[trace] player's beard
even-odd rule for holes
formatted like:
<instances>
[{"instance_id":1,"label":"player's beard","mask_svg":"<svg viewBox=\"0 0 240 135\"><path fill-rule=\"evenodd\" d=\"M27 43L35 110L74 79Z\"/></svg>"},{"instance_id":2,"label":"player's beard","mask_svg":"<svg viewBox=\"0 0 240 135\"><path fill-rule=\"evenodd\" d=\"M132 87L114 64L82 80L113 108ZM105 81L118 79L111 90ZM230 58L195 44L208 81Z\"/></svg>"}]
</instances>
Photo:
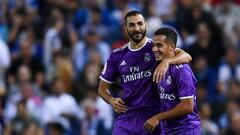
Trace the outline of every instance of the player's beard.
<instances>
[{"instance_id":1,"label":"player's beard","mask_svg":"<svg viewBox=\"0 0 240 135\"><path fill-rule=\"evenodd\" d=\"M141 32L136 32L130 33L127 29L127 32L129 36L131 39L132 40L137 43L141 42L145 36L146 34L146 30L145 30ZM137 34L141 34L141 38L137 38L133 37Z\"/></svg>"}]
</instances>

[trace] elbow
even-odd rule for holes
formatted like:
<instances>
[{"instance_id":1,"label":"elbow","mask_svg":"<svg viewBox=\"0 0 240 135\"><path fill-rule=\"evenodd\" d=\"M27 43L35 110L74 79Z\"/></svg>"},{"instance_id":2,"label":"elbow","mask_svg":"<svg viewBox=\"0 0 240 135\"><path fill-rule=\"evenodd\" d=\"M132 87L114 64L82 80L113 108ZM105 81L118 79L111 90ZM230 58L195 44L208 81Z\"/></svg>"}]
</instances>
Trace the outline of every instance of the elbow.
<instances>
[{"instance_id":1,"label":"elbow","mask_svg":"<svg viewBox=\"0 0 240 135\"><path fill-rule=\"evenodd\" d=\"M193 113L194 111L195 110L191 107L192 108L189 108L187 112L189 113Z\"/></svg>"},{"instance_id":2,"label":"elbow","mask_svg":"<svg viewBox=\"0 0 240 135\"><path fill-rule=\"evenodd\" d=\"M98 89L98 95L101 96L102 91L100 87Z\"/></svg>"},{"instance_id":3,"label":"elbow","mask_svg":"<svg viewBox=\"0 0 240 135\"><path fill-rule=\"evenodd\" d=\"M186 61L186 63L188 63L192 61L192 58L190 54L187 54Z\"/></svg>"},{"instance_id":4,"label":"elbow","mask_svg":"<svg viewBox=\"0 0 240 135\"><path fill-rule=\"evenodd\" d=\"M102 87L101 82L98 87L98 95L101 96L102 91Z\"/></svg>"},{"instance_id":5,"label":"elbow","mask_svg":"<svg viewBox=\"0 0 240 135\"><path fill-rule=\"evenodd\" d=\"M192 60L192 58L190 54L188 54L189 60L190 63Z\"/></svg>"},{"instance_id":6,"label":"elbow","mask_svg":"<svg viewBox=\"0 0 240 135\"><path fill-rule=\"evenodd\" d=\"M187 106L184 108L186 114L193 113L194 111L194 107L191 105Z\"/></svg>"}]
</instances>

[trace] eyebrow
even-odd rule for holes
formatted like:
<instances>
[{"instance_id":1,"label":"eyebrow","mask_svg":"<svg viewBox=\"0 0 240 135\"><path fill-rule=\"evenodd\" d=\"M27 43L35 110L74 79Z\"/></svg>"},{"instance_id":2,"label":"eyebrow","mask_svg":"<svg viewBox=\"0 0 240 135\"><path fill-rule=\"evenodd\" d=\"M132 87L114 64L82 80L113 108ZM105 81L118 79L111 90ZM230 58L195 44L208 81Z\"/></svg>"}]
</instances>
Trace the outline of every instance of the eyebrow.
<instances>
[{"instance_id":1,"label":"eyebrow","mask_svg":"<svg viewBox=\"0 0 240 135\"><path fill-rule=\"evenodd\" d=\"M155 46L162 46L164 44L160 43L154 43Z\"/></svg>"},{"instance_id":2,"label":"eyebrow","mask_svg":"<svg viewBox=\"0 0 240 135\"><path fill-rule=\"evenodd\" d=\"M128 23L130 24L143 24L143 21L140 21L135 23L133 22Z\"/></svg>"}]
</instances>

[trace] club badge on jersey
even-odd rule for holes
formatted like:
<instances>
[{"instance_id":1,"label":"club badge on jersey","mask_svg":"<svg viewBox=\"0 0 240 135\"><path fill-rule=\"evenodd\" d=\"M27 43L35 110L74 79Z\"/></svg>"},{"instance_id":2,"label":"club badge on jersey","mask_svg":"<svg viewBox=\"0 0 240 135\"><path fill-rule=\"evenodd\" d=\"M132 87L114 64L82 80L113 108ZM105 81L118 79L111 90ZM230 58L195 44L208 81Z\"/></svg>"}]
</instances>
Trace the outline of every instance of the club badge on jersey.
<instances>
[{"instance_id":1,"label":"club badge on jersey","mask_svg":"<svg viewBox=\"0 0 240 135\"><path fill-rule=\"evenodd\" d=\"M149 62L151 59L151 57L149 53L145 53L144 60L145 62Z\"/></svg>"}]
</instances>

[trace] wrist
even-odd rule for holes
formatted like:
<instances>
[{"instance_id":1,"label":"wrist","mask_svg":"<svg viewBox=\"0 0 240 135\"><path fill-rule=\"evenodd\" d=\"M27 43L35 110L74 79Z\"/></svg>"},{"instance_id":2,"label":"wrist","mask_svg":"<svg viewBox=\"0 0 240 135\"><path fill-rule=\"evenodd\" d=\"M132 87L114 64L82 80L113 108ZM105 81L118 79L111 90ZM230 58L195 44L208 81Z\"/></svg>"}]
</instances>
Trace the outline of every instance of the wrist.
<instances>
[{"instance_id":1,"label":"wrist","mask_svg":"<svg viewBox=\"0 0 240 135\"><path fill-rule=\"evenodd\" d=\"M167 58L163 59L164 62L168 64L173 64L170 62L172 62L170 58Z\"/></svg>"},{"instance_id":2,"label":"wrist","mask_svg":"<svg viewBox=\"0 0 240 135\"><path fill-rule=\"evenodd\" d=\"M108 100L110 105L112 105L114 100L114 97L110 97L109 100Z\"/></svg>"},{"instance_id":3,"label":"wrist","mask_svg":"<svg viewBox=\"0 0 240 135\"><path fill-rule=\"evenodd\" d=\"M155 117L159 122L163 120L161 114L156 115Z\"/></svg>"}]
</instances>

